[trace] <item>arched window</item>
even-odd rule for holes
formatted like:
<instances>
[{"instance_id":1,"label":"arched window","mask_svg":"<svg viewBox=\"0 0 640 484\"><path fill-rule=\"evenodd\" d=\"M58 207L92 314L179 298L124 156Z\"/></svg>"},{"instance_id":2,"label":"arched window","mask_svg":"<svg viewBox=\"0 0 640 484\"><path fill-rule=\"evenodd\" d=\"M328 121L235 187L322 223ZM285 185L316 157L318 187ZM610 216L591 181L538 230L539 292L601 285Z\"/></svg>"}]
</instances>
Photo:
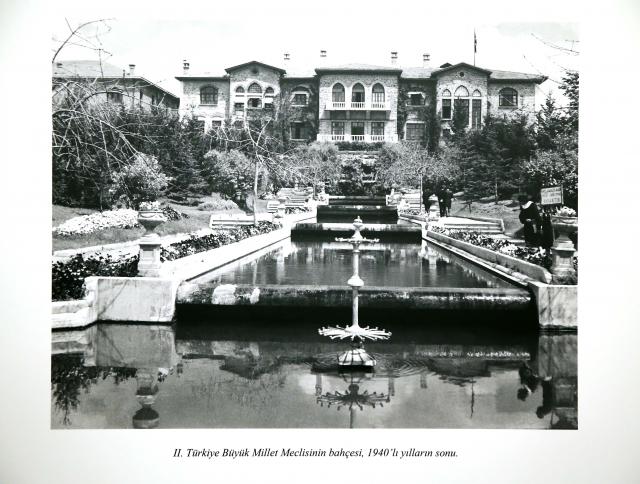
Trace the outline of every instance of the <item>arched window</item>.
<instances>
[{"instance_id":1,"label":"arched window","mask_svg":"<svg viewBox=\"0 0 640 484\"><path fill-rule=\"evenodd\" d=\"M351 102L354 103L364 103L365 101L365 92L364 87L361 83L357 83L353 86L352 91L352 97Z\"/></svg>"},{"instance_id":2,"label":"arched window","mask_svg":"<svg viewBox=\"0 0 640 484\"><path fill-rule=\"evenodd\" d=\"M452 107L451 92L446 88L442 93L442 110L441 114L443 120L450 120L452 116Z\"/></svg>"},{"instance_id":3,"label":"arched window","mask_svg":"<svg viewBox=\"0 0 640 484\"><path fill-rule=\"evenodd\" d=\"M454 95L455 95L456 98L465 97L469 97L469 92L466 87L462 86L459 86L455 91Z\"/></svg>"},{"instance_id":4,"label":"arched window","mask_svg":"<svg viewBox=\"0 0 640 484\"><path fill-rule=\"evenodd\" d=\"M343 85L339 83L338 83L333 86L332 91L332 102L335 103L344 103L345 101L345 89Z\"/></svg>"},{"instance_id":5,"label":"arched window","mask_svg":"<svg viewBox=\"0 0 640 484\"><path fill-rule=\"evenodd\" d=\"M256 83L252 83L249 87L248 89L248 93L255 94L260 94L262 93L262 89L260 85Z\"/></svg>"},{"instance_id":6,"label":"arched window","mask_svg":"<svg viewBox=\"0 0 640 484\"><path fill-rule=\"evenodd\" d=\"M271 87L267 87L265 90L265 95L268 96L273 96L274 94L274 89Z\"/></svg>"},{"instance_id":7,"label":"arched window","mask_svg":"<svg viewBox=\"0 0 640 484\"><path fill-rule=\"evenodd\" d=\"M472 96L475 97L481 97L481 95L480 91L476 89L476 90L473 91Z\"/></svg>"},{"instance_id":8,"label":"arched window","mask_svg":"<svg viewBox=\"0 0 640 484\"><path fill-rule=\"evenodd\" d=\"M238 86L235 90L235 93L238 94L244 94L245 91L243 87L242 86Z\"/></svg>"},{"instance_id":9,"label":"arched window","mask_svg":"<svg viewBox=\"0 0 640 484\"><path fill-rule=\"evenodd\" d=\"M209 105L217 105L218 99L218 91L215 87L211 86L205 86L200 89L200 104Z\"/></svg>"},{"instance_id":10,"label":"arched window","mask_svg":"<svg viewBox=\"0 0 640 484\"><path fill-rule=\"evenodd\" d=\"M385 92L384 88L381 84L377 83L373 85L372 92L372 102L375 103L384 103L385 101Z\"/></svg>"},{"instance_id":11,"label":"arched window","mask_svg":"<svg viewBox=\"0 0 640 484\"><path fill-rule=\"evenodd\" d=\"M107 99L108 101L113 103L122 104L123 102L123 94L121 90L117 89L110 89L107 93Z\"/></svg>"},{"instance_id":12,"label":"arched window","mask_svg":"<svg viewBox=\"0 0 640 484\"><path fill-rule=\"evenodd\" d=\"M512 88L504 88L499 91L499 107L518 107L518 94L516 90Z\"/></svg>"}]
</instances>

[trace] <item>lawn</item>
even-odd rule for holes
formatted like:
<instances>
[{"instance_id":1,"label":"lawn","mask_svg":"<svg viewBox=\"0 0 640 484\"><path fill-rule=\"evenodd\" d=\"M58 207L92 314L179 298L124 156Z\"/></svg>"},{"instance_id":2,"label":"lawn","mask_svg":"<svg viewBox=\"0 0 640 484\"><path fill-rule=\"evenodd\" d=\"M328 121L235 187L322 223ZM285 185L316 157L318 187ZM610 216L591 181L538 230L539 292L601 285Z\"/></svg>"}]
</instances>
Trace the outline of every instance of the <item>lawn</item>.
<instances>
[{"instance_id":1,"label":"lawn","mask_svg":"<svg viewBox=\"0 0 640 484\"><path fill-rule=\"evenodd\" d=\"M482 200L478 202L472 202L470 211L467 204L463 201L455 198L452 202L451 215L463 217L468 216L473 216L495 218L503 219L505 227L505 233L510 236L513 236L522 229L522 225L519 219L519 205L517 201L507 200L496 201Z\"/></svg>"},{"instance_id":2,"label":"lawn","mask_svg":"<svg viewBox=\"0 0 640 484\"><path fill-rule=\"evenodd\" d=\"M71 237L65 237L53 236L53 251L102 245L137 240L145 233L143 228L124 229L120 228L112 228L88 234ZM167 222L159 226L155 231L160 235L166 235L193 232L208 227L210 216L214 214L244 213L238 209L230 210L200 211L196 207L172 203L168 204L179 212L187 214L189 218ZM54 204L52 218L54 227L75 216L89 214L97 211L91 209L66 207Z\"/></svg>"}]
</instances>

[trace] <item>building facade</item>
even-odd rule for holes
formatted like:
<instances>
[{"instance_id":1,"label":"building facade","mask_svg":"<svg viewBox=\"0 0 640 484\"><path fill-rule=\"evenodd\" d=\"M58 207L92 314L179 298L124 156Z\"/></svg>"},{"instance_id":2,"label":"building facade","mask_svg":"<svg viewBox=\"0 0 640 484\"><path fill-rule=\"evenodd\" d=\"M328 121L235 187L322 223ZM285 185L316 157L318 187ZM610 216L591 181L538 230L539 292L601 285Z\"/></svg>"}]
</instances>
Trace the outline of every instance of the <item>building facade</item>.
<instances>
[{"instance_id":1,"label":"building facade","mask_svg":"<svg viewBox=\"0 0 640 484\"><path fill-rule=\"evenodd\" d=\"M392 52L392 66L357 64L317 67L311 72L297 73L255 61L227 68L225 75L191 75L189 63L185 61L183 75L175 78L182 82L181 114L191 116L203 122L205 130L227 123L242 123L254 113L273 115L280 112L288 125L291 140L372 143L405 140L418 141L426 139L428 119L436 119L444 137L451 132L454 115L468 129L480 129L486 114L501 115L526 114L533 117L535 110L535 88L547 77L531 74L487 69L463 63L447 64L434 68L428 66L429 55L424 54L422 67L402 68L396 65L397 53ZM320 56L325 65L326 54Z\"/></svg>"},{"instance_id":2,"label":"building facade","mask_svg":"<svg viewBox=\"0 0 640 484\"><path fill-rule=\"evenodd\" d=\"M84 95L88 97L89 102L96 103L107 103L145 110L155 107L160 107L177 111L180 105L180 98L163 88L136 73L134 64L130 64L127 72L108 63L88 60L77 61L58 61L53 64L52 81L53 97L54 103L60 101L72 91L82 90Z\"/></svg>"}]
</instances>

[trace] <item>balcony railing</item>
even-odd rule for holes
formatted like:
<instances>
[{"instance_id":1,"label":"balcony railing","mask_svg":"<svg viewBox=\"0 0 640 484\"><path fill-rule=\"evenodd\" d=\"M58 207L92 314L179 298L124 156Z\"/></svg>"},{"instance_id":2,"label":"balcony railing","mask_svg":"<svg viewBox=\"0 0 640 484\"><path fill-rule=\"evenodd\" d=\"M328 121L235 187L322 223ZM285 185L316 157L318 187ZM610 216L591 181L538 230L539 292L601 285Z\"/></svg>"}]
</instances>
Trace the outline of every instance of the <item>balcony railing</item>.
<instances>
[{"instance_id":1,"label":"balcony railing","mask_svg":"<svg viewBox=\"0 0 640 484\"><path fill-rule=\"evenodd\" d=\"M390 103L385 101L386 102L327 102L325 106L325 110L377 110L390 111Z\"/></svg>"},{"instance_id":2,"label":"balcony railing","mask_svg":"<svg viewBox=\"0 0 640 484\"><path fill-rule=\"evenodd\" d=\"M375 135L367 134L361 135L339 134L317 134L317 141L344 142L363 142L367 143L382 142L397 142L397 135Z\"/></svg>"}]
</instances>

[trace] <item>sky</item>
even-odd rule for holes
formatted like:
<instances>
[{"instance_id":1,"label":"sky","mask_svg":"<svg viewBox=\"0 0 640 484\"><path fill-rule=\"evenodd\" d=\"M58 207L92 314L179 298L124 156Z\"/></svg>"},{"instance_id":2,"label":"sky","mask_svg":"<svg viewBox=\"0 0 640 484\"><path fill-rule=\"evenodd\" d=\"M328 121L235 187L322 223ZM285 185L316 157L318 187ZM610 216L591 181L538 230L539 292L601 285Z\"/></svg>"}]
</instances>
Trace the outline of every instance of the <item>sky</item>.
<instances>
[{"instance_id":1,"label":"sky","mask_svg":"<svg viewBox=\"0 0 640 484\"><path fill-rule=\"evenodd\" d=\"M235 9L219 9L215 15L204 15L200 18L152 18L82 16L76 10L55 20L52 31L52 52L69 33L67 22L74 27L84 22L101 18L109 19L82 30L83 36L105 52L105 60L125 70L130 63L136 64L136 72L179 96L181 87L175 76L181 75L183 58L191 63L191 73L224 75L224 68L254 60L282 67L289 71L311 70L318 65L320 49L328 50L327 64L360 63L390 65L390 51L398 51L400 67L422 66L422 53L431 54L431 66L437 67L444 63L473 62L474 30L477 38L476 66L546 75L551 79L540 86L535 97L539 104L550 90L562 105L562 93L556 89L565 69L578 69L579 56L553 47L558 46L578 52L580 48L578 24L570 22L516 21L488 23L479 17L475 22L468 17L454 23L446 21L446 16L406 15L399 10L397 18L387 12L383 17L376 8L358 10L345 7L342 16L327 8L311 12L305 9L288 11L285 16L266 10L250 10L241 14ZM68 44L59 54L57 60L98 59L98 51ZM292 59L287 63L282 59L286 51Z\"/></svg>"}]
</instances>

